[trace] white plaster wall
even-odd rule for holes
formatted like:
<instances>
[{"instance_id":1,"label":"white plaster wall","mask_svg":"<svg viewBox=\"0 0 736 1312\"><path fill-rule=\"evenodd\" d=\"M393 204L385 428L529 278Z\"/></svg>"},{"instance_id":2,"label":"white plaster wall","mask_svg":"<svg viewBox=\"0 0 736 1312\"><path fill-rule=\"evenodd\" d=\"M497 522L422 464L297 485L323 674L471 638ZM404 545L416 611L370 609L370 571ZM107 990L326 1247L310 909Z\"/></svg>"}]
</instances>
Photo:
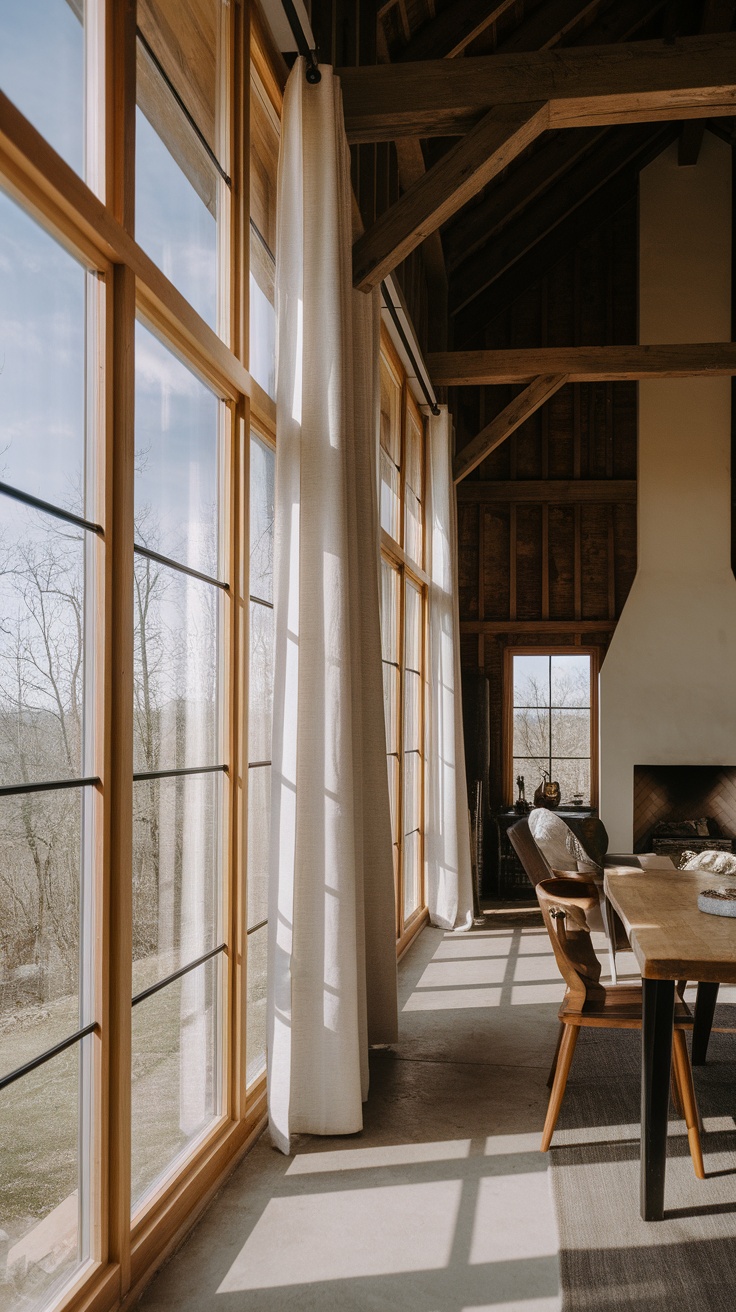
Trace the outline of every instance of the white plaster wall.
<instances>
[{"instance_id":1,"label":"white plaster wall","mask_svg":"<svg viewBox=\"0 0 736 1312\"><path fill-rule=\"evenodd\" d=\"M633 826L633 769L636 764L736 764L736 584L730 566L730 476L731 408L729 379L689 379L639 383L638 572L600 673L600 810L614 851L631 851ZM644 169L640 178L640 342L645 343L731 340L731 155L727 146L707 131L697 166L679 168L675 144Z\"/></svg>"}]
</instances>

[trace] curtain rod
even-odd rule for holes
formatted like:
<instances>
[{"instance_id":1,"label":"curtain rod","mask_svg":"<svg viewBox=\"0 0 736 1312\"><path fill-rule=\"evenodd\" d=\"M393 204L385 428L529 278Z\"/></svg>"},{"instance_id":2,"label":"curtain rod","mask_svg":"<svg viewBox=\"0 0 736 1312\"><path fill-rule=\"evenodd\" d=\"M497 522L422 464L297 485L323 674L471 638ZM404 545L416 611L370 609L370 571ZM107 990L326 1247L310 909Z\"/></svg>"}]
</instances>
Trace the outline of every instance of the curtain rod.
<instances>
[{"instance_id":1,"label":"curtain rod","mask_svg":"<svg viewBox=\"0 0 736 1312\"><path fill-rule=\"evenodd\" d=\"M317 51L310 48L303 27L292 0L281 0L282 6L292 31L300 55L304 57L307 63L306 74L306 81L311 84L318 84L321 80L321 75L318 64Z\"/></svg>"},{"instance_id":2,"label":"curtain rod","mask_svg":"<svg viewBox=\"0 0 736 1312\"><path fill-rule=\"evenodd\" d=\"M381 282L381 288L385 306L388 311L414 369L417 380L424 393L427 403L433 415L438 416L440 412L440 407L432 396L426 384L423 371L420 367L410 343L407 337L388 289L385 282Z\"/></svg>"}]
</instances>

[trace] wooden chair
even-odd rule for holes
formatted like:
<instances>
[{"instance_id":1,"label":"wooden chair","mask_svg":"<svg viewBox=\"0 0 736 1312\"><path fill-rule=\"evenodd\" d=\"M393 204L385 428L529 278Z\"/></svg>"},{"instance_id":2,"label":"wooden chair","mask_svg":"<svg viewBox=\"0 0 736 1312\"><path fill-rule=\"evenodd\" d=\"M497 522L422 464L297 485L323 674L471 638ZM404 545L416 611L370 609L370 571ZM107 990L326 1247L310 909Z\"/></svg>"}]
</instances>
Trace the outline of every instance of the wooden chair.
<instances>
[{"instance_id":1,"label":"wooden chair","mask_svg":"<svg viewBox=\"0 0 736 1312\"><path fill-rule=\"evenodd\" d=\"M620 1028L640 1029L642 1024L642 989L640 984L604 985L600 983L601 967L593 947L585 916L598 901L598 891L593 884L584 887L565 878L552 878L536 884L536 891L559 969L568 987L559 1012L560 1026L557 1048L550 1077L551 1093L540 1149L547 1152L556 1125L579 1032L581 1027ZM686 1123L691 1157L697 1179L705 1177L692 1073L684 1032L692 1023L691 1012L678 997L675 1004L675 1028L673 1038L673 1085Z\"/></svg>"}]
</instances>

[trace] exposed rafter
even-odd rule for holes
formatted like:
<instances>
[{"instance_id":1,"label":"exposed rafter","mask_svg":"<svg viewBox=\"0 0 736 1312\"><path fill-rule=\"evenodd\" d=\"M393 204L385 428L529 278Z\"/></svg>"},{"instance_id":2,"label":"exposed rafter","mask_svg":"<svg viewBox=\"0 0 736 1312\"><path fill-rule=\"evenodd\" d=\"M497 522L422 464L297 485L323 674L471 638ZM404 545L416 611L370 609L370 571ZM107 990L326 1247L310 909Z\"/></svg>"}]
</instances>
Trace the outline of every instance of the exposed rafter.
<instances>
[{"instance_id":1,"label":"exposed rafter","mask_svg":"<svg viewBox=\"0 0 736 1312\"><path fill-rule=\"evenodd\" d=\"M557 391L568 381L564 373L535 377L528 387L511 401L499 414L462 448L455 458L453 466L453 479L456 484L462 480L499 446Z\"/></svg>"},{"instance_id":2,"label":"exposed rafter","mask_svg":"<svg viewBox=\"0 0 736 1312\"><path fill-rule=\"evenodd\" d=\"M710 343L552 347L525 349L465 351L431 354L427 361L434 386L472 386L525 384L537 379L538 374L564 375L569 382L622 381L700 376L736 376L736 342Z\"/></svg>"},{"instance_id":3,"label":"exposed rafter","mask_svg":"<svg viewBox=\"0 0 736 1312\"><path fill-rule=\"evenodd\" d=\"M442 58L452 58L461 54L475 39L513 7L517 0L460 0L446 8L414 36L399 57L401 61L421 61Z\"/></svg>"},{"instance_id":4,"label":"exposed rafter","mask_svg":"<svg viewBox=\"0 0 736 1312\"><path fill-rule=\"evenodd\" d=\"M359 239L354 246L354 284L358 288L366 292L375 286L404 258L533 141L547 127L547 106L536 103L491 110L482 120Z\"/></svg>"},{"instance_id":5,"label":"exposed rafter","mask_svg":"<svg viewBox=\"0 0 736 1312\"><path fill-rule=\"evenodd\" d=\"M529 207L489 243L473 254L458 268L451 287L450 310L454 315L479 295L529 250L541 238L565 220L573 210L634 160L658 133L656 126L645 125L626 129L613 130L595 140L594 147L574 168L546 190L535 205Z\"/></svg>"},{"instance_id":6,"label":"exposed rafter","mask_svg":"<svg viewBox=\"0 0 736 1312\"><path fill-rule=\"evenodd\" d=\"M455 135L465 131L493 106L515 105L541 99L550 101L550 127L575 127L733 114L736 110L736 35L728 34L585 48L567 48L523 54L340 69L348 137L353 141L395 140L398 136Z\"/></svg>"},{"instance_id":7,"label":"exposed rafter","mask_svg":"<svg viewBox=\"0 0 736 1312\"><path fill-rule=\"evenodd\" d=\"M728 31L736 12L736 0L705 0L701 29L702 34ZM691 166L697 164L706 124L701 120L691 120L685 123L680 139L678 151L678 161L681 166Z\"/></svg>"}]
</instances>

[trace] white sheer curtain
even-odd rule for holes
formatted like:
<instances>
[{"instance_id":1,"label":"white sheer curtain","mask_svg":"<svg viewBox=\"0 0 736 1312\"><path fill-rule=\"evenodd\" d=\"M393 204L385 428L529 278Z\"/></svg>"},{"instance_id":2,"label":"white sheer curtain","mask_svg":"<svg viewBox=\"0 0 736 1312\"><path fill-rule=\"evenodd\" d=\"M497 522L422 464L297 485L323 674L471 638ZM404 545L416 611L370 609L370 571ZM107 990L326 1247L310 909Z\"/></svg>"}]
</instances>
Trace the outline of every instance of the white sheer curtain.
<instances>
[{"instance_id":1,"label":"white sheer curtain","mask_svg":"<svg viewBox=\"0 0 736 1312\"><path fill-rule=\"evenodd\" d=\"M429 626L429 741L428 745L426 858L428 903L432 923L448 930L471 928L473 916L472 879L461 698L457 566L456 504L452 472L451 432L447 407L442 406L439 416L429 418L429 477L428 520L430 559Z\"/></svg>"},{"instance_id":2,"label":"white sheer curtain","mask_svg":"<svg viewBox=\"0 0 736 1312\"><path fill-rule=\"evenodd\" d=\"M350 167L339 82L325 65L318 85L306 83L304 61L299 58L289 78L284 99L278 186L277 265L277 419L271 909L269 955L269 1107L273 1142L287 1153L294 1133L345 1134L362 1129L362 1103L368 1092L368 1045L397 1039L394 887L383 709L378 581L377 489L378 303L352 290Z\"/></svg>"}]
</instances>

